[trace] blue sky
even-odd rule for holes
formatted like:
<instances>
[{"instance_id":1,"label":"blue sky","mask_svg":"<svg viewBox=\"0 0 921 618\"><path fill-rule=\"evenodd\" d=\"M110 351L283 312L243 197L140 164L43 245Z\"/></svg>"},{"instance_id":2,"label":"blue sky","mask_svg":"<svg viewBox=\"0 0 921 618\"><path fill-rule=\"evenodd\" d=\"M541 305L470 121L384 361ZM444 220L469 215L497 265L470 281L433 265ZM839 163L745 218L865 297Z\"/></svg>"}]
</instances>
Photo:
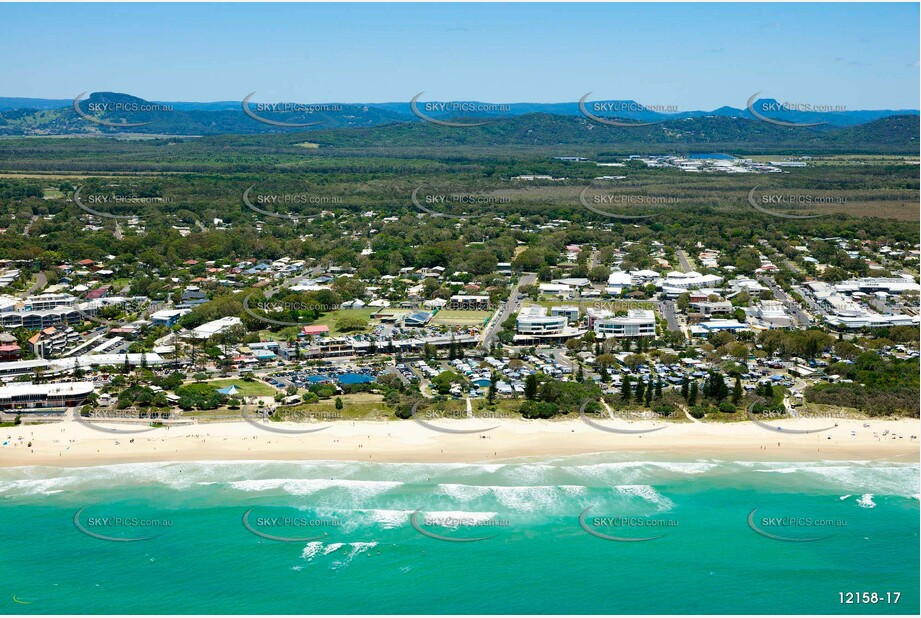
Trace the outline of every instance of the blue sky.
<instances>
[{"instance_id":1,"label":"blue sky","mask_svg":"<svg viewBox=\"0 0 921 618\"><path fill-rule=\"evenodd\" d=\"M632 99L647 105L674 105L683 110L743 105L753 92L782 101L845 106L849 109L919 108L919 4L672 4L0 4L0 96L67 98L84 91L116 90L151 100L203 101L238 100L255 90L262 101L357 102L406 101L422 90L426 100L476 100L498 102L572 102L591 90L593 99Z\"/></svg>"}]
</instances>

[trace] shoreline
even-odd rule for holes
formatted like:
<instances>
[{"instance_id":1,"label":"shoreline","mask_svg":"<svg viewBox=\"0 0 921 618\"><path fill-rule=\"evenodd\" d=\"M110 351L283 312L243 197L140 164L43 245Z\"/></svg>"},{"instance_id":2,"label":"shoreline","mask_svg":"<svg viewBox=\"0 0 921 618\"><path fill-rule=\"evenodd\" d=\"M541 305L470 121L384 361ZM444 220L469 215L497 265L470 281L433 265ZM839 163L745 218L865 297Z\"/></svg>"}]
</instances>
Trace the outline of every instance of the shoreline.
<instances>
[{"instance_id":1,"label":"shoreline","mask_svg":"<svg viewBox=\"0 0 921 618\"><path fill-rule=\"evenodd\" d=\"M835 427L817 433L799 434L770 431L750 422L724 423L667 423L651 421L609 421L604 426L630 431L644 430L650 433L623 434L600 430L578 420L546 421L464 419L439 422L439 427L473 433L441 433L413 421L337 421L315 424L271 423L273 430L314 429L314 433L292 435L273 432L242 421L175 426L144 431L139 425L104 423L100 427L141 433L107 433L72 420L57 423L0 428L0 467L44 466L81 467L127 463L153 463L177 461L337 461L384 463L503 463L512 460L536 460L570 456L636 453L669 461L709 459L732 461L886 461L916 464L921 456L918 419L882 420L838 419ZM828 425L814 419L785 420L782 426L788 430L818 429Z\"/></svg>"}]
</instances>

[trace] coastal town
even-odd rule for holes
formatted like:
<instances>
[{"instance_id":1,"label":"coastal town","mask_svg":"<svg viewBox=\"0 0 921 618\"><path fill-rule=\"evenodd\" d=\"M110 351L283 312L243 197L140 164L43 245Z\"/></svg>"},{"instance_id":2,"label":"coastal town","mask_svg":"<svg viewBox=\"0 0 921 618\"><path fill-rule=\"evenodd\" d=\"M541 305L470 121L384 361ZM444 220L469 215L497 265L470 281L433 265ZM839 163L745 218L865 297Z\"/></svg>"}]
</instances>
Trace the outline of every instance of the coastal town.
<instances>
[{"instance_id":1,"label":"coastal town","mask_svg":"<svg viewBox=\"0 0 921 618\"><path fill-rule=\"evenodd\" d=\"M774 406L789 417L846 410L849 415L876 414L867 403L842 407L829 393L829 386L855 384L853 368L865 351L897 364L918 358L918 246L835 238L786 238L783 246L764 242L744 247L745 260L730 260L702 243L684 250L655 241L612 246L565 245L554 268L528 272L524 247L511 262L497 262L490 273L453 272L443 267L401 268L398 274L364 278L353 268L299 260L189 260L159 277L158 297L135 295L126 268L115 256L55 265L53 282L24 263L8 260L0 264L0 379L0 419L8 424L54 423L79 414L88 422L153 425L235 421L248 404L276 422L311 419L334 402L339 418L405 419L410 403L467 400L468 418L500 408L520 418L532 417L538 389L552 383L578 385L580 397L604 401L610 413L648 419L750 420L751 410ZM867 276L837 279L837 268L820 257L842 255ZM573 403L547 402L539 416L574 413ZM566 220L548 222L550 229L565 228Z\"/></svg>"}]
</instances>

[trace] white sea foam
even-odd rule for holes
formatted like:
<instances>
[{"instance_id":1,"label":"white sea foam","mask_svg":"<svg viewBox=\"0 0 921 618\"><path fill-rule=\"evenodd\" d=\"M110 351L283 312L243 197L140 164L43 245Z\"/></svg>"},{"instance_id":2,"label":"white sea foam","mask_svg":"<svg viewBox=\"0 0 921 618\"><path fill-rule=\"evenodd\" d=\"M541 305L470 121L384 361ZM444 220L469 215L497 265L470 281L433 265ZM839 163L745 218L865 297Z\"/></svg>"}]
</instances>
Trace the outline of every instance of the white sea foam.
<instances>
[{"instance_id":1,"label":"white sea foam","mask_svg":"<svg viewBox=\"0 0 921 618\"><path fill-rule=\"evenodd\" d=\"M374 497L403 485L403 483L395 481L372 481L341 479L296 479L283 478L279 479L257 479L231 482L229 486L234 489L247 492L258 492L280 490L287 494L297 496L308 496L326 490L346 490L352 499L360 502Z\"/></svg>"},{"instance_id":2,"label":"white sea foam","mask_svg":"<svg viewBox=\"0 0 921 618\"><path fill-rule=\"evenodd\" d=\"M873 494L864 494L857 499L857 504L863 508L874 508L876 505L873 499Z\"/></svg>"},{"instance_id":3,"label":"white sea foam","mask_svg":"<svg viewBox=\"0 0 921 618\"><path fill-rule=\"evenodd\" d=\"M620 485L613 488L619 493L628 496L640 498L656 506L661 510L666 510L670 509L674 506L673 502L666 497L662 495L651 486L647 485Z\"/></svg>"}]
</instances>

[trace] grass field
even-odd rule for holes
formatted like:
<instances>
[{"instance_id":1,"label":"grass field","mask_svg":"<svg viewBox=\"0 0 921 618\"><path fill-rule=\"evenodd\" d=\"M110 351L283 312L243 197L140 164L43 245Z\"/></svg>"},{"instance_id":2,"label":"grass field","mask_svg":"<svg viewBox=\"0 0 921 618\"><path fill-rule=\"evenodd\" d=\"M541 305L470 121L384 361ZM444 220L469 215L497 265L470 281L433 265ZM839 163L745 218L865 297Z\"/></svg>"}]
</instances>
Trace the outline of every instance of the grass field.
<instances>
[{"instance_id":1,"label":"grass field","mask_svg":"<svg viewBox=\"0 0 921 618\"><path fill-rule=\"evenodd\" d=\"M289 407L279 408L276 414L280 419L293 421L314 419L319 421L328 420L358 419L367 420L383 420L396 419L393 409L388 404L384 403L382 395L370 393L357 393L340 396L344 405L342 410L335 410L335 397L310 404L305 404Z\"/></svg>"},{"instance_id":2,"label":"grass field","mask_svg":"<svg viewBox=\"0 0 921 618\"><path fill-rule=\"evenodd\" d=\"M432 321L433 325L475 326L481 326L493 315L493 311L475 311L453 310L440 310Z\"/></svg>"},{"instance_id":3,"label":"grass field","mask_svg":"<svg viewBox=\"0 0 921 618\"><path fill-rule=\"evenodd\" d=\"M239 395L248 397L259 396L273 396L277 391L270 385L258 380L250 381L239 379L221 379L204 382L219 389L233 384L241 391Z\"/></svg>"},{"instance_id":4,"label":"grass field","mask_svg":"<svg viewBox=\"0 0 921 618\"><path fill-rule=\"evenodd\" d=\"M347 331L350 332L366 332L378 321L372 321L370 316L378 310L375 308L364 308L362 309L339 309L325 314L311 324L314 325L325 325L329 327L331 336L347 334L337 328L337 322L343 318L354 318L359 319L365 322L366 326L363 331Z\"/></svg>"}]
</instances>

